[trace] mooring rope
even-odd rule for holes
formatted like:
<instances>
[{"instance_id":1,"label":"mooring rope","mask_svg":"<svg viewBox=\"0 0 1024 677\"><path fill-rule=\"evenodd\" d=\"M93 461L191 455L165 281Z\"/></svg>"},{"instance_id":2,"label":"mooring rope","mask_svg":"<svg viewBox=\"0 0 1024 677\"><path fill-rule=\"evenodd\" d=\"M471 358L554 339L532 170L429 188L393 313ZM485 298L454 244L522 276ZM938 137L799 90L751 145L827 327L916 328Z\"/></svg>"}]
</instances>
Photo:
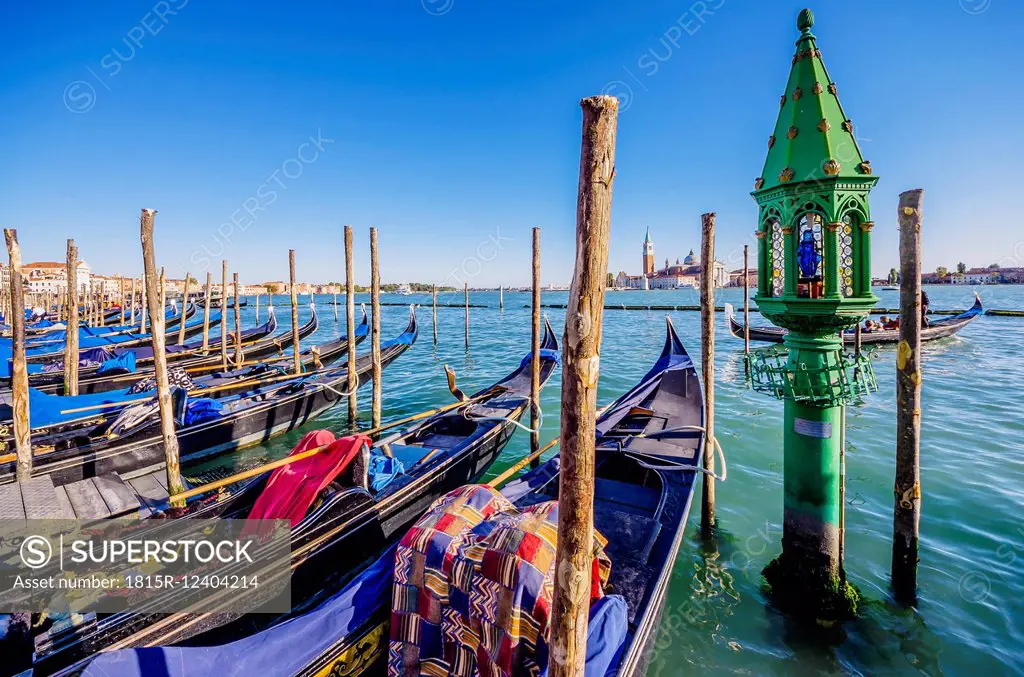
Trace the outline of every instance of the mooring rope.
<instances>
[{"instance_id":1,"label":"mooring rope","mask_svg":"<svg viewBox=\"0 0 1024 677\"><path fill-rule=\"evenodd\" d=\"M693 471L706 474L720 481L727 481L727 466L724 452L717 438L713 437L711 442L722 466L722 475L718 475L712 470L706 469L698 465L688 465L642 452L623 448L620 441L618 445L619 451L629 455L634 458L641 467L652 470L679 471ZM706 433L706 429L702 426L685 425L666 429L648 434L641 434L636 437L655 438L665 433L692 430ZM660 465L646 463L639 458L655 459Z\"/></svg>"}]
</instances>

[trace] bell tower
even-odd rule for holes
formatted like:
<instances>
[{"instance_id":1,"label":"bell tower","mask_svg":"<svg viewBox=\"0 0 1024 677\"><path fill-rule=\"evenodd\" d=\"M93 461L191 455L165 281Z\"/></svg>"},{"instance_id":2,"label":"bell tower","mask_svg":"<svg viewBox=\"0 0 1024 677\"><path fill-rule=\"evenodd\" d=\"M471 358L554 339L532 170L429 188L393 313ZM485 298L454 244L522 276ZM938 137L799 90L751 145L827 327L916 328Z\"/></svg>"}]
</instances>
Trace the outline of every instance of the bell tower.
<instances>
[{"instance_id":1,"label":"bell tower","mask_svg":"<svg viewBox=\"0 0 1024 677\"><path fill-rule=\"evenodd\" d=\"M646 233L643 244L642 274L650 276L654 273L654 246L650 236L649 226Z\"/></svg>"}]
</instances>

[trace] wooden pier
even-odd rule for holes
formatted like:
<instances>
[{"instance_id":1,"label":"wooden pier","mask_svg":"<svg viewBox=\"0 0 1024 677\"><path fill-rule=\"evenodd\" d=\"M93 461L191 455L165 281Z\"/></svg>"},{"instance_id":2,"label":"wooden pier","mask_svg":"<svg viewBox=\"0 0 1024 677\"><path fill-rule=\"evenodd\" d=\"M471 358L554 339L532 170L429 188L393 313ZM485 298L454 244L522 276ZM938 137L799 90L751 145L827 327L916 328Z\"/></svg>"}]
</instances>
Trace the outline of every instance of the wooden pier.
<instances>
[{"instance_id":1,"label":"wooden pier","mask_svg":"<svg viewBox=\"0 0 1024 677\"><path fill-rule=\"evenodd\" d=\"M55 487L49 475L36 476L26 481L0 485L0 519L99 519L129 516L135 514L142 519L169 506L165 471L161 469L128 479L114 473L89 478Z\"/></svg>"}]
</instances>

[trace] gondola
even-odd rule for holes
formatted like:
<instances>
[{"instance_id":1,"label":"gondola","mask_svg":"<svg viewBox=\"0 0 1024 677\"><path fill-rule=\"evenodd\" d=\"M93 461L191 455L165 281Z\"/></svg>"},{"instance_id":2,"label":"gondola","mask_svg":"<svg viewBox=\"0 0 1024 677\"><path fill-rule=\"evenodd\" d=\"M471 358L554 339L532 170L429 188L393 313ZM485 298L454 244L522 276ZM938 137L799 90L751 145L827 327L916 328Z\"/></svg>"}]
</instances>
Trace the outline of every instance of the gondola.
<instances>
[{"instance_id":1,"label":"gondola","mask_svg":"<svg viewBox=\"0 0 1024 677\"><path fill-rule=\"evenodd\" d=\"M145 345L151 342L152 338L150 333L142 334L133 332L131 333L109 336L102 336L80 339L79 346L80 351L97 347L127 349ZM31 364L45 363L63 359L64 340L26 346L26 361ZM176 339L180 328L176 325L181 321L185 321L185 337L189 338L203 331L203 319L195 317L196 307L190 305L185 312L176 316L175 320L165 325L165 334L170 341ZM218 313L217 322L221 321Z\"/></svg>"},{"instance_id":2,"label":"gondola","mask_svg":"<svg viewBox=\"0 0 1024 677\"><path fill-rule=\"evenodd\" d=\"M102 358L109 361L106 366L98 359L93 360L79 359L79 393L88 394L128 387L134 382L152 374L153 366L153 352L151 342L130 348L117 347L104 351ZM194 338L179 346L169 335L166 345L169 366L189 366L198 358L215 358L220 361L220 332L209 337L207 353L202 353L202 338ZM30 371L30 386L44 392L62 394L64 378L63 360L44 365L40 370ZM275 332L279 324L272 313L267 323L242 331L243 344L257 342ZM132 368L109 368L121 362L125 362L129 356ZM306 336L316 330L316 323L311 320L312 328L303 327L300 331L307 330ZM220 314L211 315L211 326L220 322ZM233 346L234 336L228 335L228 347Z\"/></svg>"},{"instance_id":3,"label":"gondola","mask_svg":"<svg viewBox=\"0 0 1024 677\"><path fill-rule=\"evenodd\" d=\"M606 408L597 420L594 526L609 541L604 551L612 558L608 591L616 596L619 623L592 624L588 640L588 655L592 642L606 646L592 674L638 677L644 674L652 652L674 562L681 544L705 444L703 395L694 365L669 322L664 350L654 366L635 387ZM92 677L114 674L134 677L145 674L142 666L172 677L259 673L311 677L385 674L388 649L394 550L388 551L315 609L258 633L218 646L177 647L101 654L82 674ZM558 499L559 456L502 488L502 495L519 508ZM178 638L171 628L168 640Z\"/></svg>"},{"instance_id":4,"label":"gondola","mask_svg":"<svg viewBox=\"0 0 1024 677\"><path fill-rule=\"evenodd\" d=\"M184 463L206 458L229 451L259 444L311 421L343 398L347 380L347 366L308 372L293 377L281 366L259 365L246 372L252 377L240 381L237 374L224 375L231 394L217 398L210 416L189 424L197 407L211 409L200 389L186 394L183 388L174 390L180 460ZM33 475L49 475L55 486L113 472L128 476L143 474L163 467L164 452L155 399L151 402L122 409L117 417L101 417L95 426L76 425L47 435L33 435L34 462ZM412 346L418 333L415 314L411 313L408 327L398 337L381 344L381 366L386 367ZM7 453L0 457L0 483L14 481L15 454ZM358 385L369 380L372 366L370 355L362 355L356 361ZM9 434L4 440L7 449L13 448ZM208 385L215 388L219 383L216 376Z\"/></svg>"},{"instance_id":5,"label":"gondola","mask_svg":"<svg viewBox=\"0 0 1024 677\"><path fill-rule=\"evenodd\" d=\"M135 350L136 371L132 373L99 374L97 366L86 369L80 367L79 390L80 394L90 394L125 388L137 381L152 374L152 346L141 346ZM243 331L242 340L244 360L249 363L282 354L292 346L291 329L271 337L279 325L272 311L267 323L256 328ZM201 340L194 340L182 346L168 346L168 366L184 369L193 374L208 373L221 367L220 337L210 337L208 351L204 354L201 349ZM47 374L30 374L30 385L44 392L63 393L63 372ZM299 339L304 340L319 329L319 317L312 307L310 320L299 328ZM322 366L329 364L347 351L347 338L337 339L344 344L340 349L340 355L335 352L325 355L320 361ZM363 321L356 329L356 342L357 346L368 334L367 318L364 311ZM303 363L307 368L315 365L308 348L303 354ZM234 338L229 333L228 340L229 355L234 353ZM325 345L333 346L336 342L332 341Z\"/></svg>"},{"instance_id":6,"label":"gondola","mask_svg":"<svg viewBox=\"0 0 1024 677\"><path fill-rule=\"evenodd\" d=\"M59 395L62 384L56 384L50 389L30 388L29 393L32 433L35 439L84 425L94 427L101 423L101 418L111 418L118 415L123 409L148 397L147 392L153 389L153 370L151 366L144 370L121 376L94 375L80 383L80 394L76 396ZM229 370L223 370L218 345L210 345L216 352L214 356L204 355L202 360L207 363L214 359L215 363L204 366L188 366L193 360L172 363L178 369L182 369L192 383L190 389L216 389L217 398L232 394L231 383L240 383L273 371L292 370L294 366L292 358L284 355L266 360L249 361L238 368L229 360ZM303 372L325 368L348 353L348 341L346 336L300 350L300 361ZM0 391L0 424L11 421L13 402L10 391ZM309 323L299 330L300 339L314 332L318 326L315 308ZM366 336L366 317L364 313L363 323L356 329L356 345ZM145 378L149 386L144 390L132 386ZM277 326L273 314L268 324L270 329ZM151 358L151 350L147 350L147 358ZM5 440L0 435L0 445Z\"/></svg>"},{"instance_id":7,"label":"gondola","mask_svg":"<svg viewBox=\"0 0 1024 677\"><path fill-rule=\"evenodd\" d=\"M78 328L80 347L92 347L127 339L114 339L140 333L141 328L138 322L128 324L111 324L103 326L90 326L80 323ZM49 346L52 350L54 345L62 346L68 337L66 324L47 321L40 322L26 327L26 349L35 348L37 353ZM178 325L181 315L174 307L165 310L165 326L168 330ZM0 345L9 346L13 343L8 331L0 340ZM190 317L197 311L194 306L188 308L187 312Z\"/></svg>"},{"instance_id":8,"label":"gondola","mask_svg":"<svg viewBox=\"0 0 1024 677\"><path fill-rule=\"evenodd\" d=\"M373 559L439 496L465 483L476 481L499 454L529 405L531 355L527 355L513 372L493 385L402 430L376 441L371 449L361 448L363 463L375 456L386 455L401 462L402 470L384 478L370 475L333 482L318 496L315 504L292 528L291 590L292 604L301 610L335 591ZM97 620L92 628L74 630L71 641L52 638L53 653L36 656L35 676L65 669L61 674L142 674L153 674L154 663L141 667L133 651L109 651L129 647L149 647L172 643L208 644L242 636L241 642L259 641L261 628L281 619L262 614L211 613L153 616L144 613L118 614ZM248 517L268 478L263 476L245 485L227 499L202 505L187 517ZM557 362L557 342L548 324L542 340L541 383L546 383ZM172 665L172 659L166 665L171 674L201 675L215 673ZM277 654L303 650L301 639L294 647L276 647ZM259 670L266 674L283 674L265 663ZM230 600L206 600L207 610ZM228 674L249 674L252 670L229 669ZM296 621L284 620L283 628ZM204 653L206 649L185 649Z\"/></svg>"},{"instance_id":9,"label":"gondola","mask_svg":"<svg viewBox=\"0 0 1024 677\"><path fill-rule=\"evenodd\" d=\"M949 337L954 335L985 312L980 297L975 293L975 302L971 308L957 315L938 320L930 320L928 326L921 328L921 340L926 341ZM876 329L861 332L861 341L862 345L873 344L895 344L899 342L899 329ZM782 343L788 330L778 327L759 326L749 328L750 340ZM729 322L731 333L738 338L744 338L744 325L735 316L735 312L731 304L725 304L725 311ZM856 341L855 330L848 330L843 333L843 343L852 346Z\"/></svg>"}]
</instances>

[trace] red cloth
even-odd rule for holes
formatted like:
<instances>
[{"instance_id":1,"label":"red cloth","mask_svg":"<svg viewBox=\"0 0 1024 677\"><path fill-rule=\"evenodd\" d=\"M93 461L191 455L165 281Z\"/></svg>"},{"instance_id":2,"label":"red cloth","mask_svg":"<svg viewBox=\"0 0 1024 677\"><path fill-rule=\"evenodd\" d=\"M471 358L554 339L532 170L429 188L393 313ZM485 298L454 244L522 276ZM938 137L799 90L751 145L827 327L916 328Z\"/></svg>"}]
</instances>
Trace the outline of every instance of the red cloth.
<instances>
[{"instance_id":1,"label":"red cloth","mask_svg":"<svg viewBox=\"0 0 1024 677\"><path fill-rule=\"evenodd\" d=\"M352 435L335 440L333 433L325 430L309 432L292 451L290 457L318 447L328 446L324 450L310 457L276 469L268 480L265 488L254 504L247 519L258 520L289 519L293 528L301 521L319 494L329 483L349 466L364 444L369 445L373 442L365 435Z\"/></svg>"}]
</instances>

